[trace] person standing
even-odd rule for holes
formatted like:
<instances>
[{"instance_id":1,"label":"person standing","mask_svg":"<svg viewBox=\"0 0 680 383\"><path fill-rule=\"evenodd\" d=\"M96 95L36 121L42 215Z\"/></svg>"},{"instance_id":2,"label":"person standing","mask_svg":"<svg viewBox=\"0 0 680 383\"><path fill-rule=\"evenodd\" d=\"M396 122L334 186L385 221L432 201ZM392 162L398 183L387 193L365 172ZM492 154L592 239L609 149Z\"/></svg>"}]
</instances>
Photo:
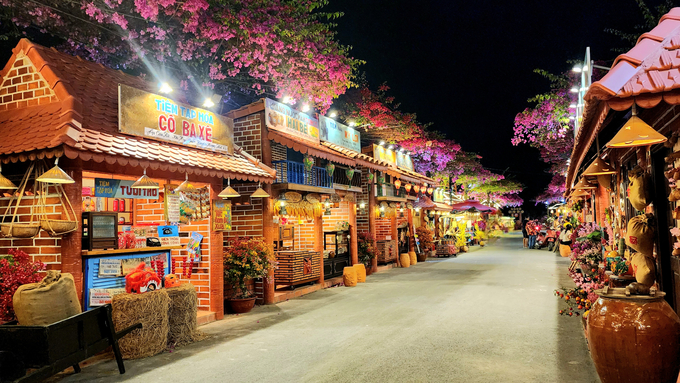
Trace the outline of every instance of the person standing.
<instances>
[{"instance_id":1,"label":"person standing","mask_svg":"<svg viewBox=\"0 0 680 383\"><path fill-rule=\"evenodd\" d=\"M527 227L527 222L528 221L524 220L521 225L521 227L523 238L523 248L527 248L528 246L528 235L526 225Z\"/></svg>"},{"instance_id":2,"label":"person standing","mask_svg":"<svg viewBox=\"0 0 680 383\"><path fill-rule=\"evenodd\" d=\"M527 233L529 238L528 241L528 245L529 249L533 249L536 243L537 233L536 223L532 221L529 221L526 226Z\"/></svg>"},{"instance_id":3,"label":"person standing","mask_svg":"<svg viewBox=\"0 0 680 383\"><path fill-rule=\"evenodd\" d=\"M560 234L559 238L560 244L560 255L563 257L569 257L571 253L571 246L572 242L571 238L572 234L572 225L569 223L564 224L564 230Z\"/></svg>"}]
</instances>

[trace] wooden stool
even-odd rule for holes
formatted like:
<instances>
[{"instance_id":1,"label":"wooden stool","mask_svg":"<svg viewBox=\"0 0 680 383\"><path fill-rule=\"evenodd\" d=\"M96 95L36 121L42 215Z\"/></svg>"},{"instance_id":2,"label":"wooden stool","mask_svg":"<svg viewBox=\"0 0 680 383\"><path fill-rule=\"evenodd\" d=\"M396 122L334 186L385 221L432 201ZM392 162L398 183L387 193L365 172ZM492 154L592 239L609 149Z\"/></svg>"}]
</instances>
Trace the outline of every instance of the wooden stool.
<instances>
[{"instance_id":1,"label":"wooden stool","mask_svg":"<svg viewBox=\"0 0 680 383\"><path fill-rule=\"evenodd\" d=\"M410 267L410 260L411 262L410 255L407 253L402 253L400 256L400 261L401 267L406 268Z\"/></svg>"},{"instance_id":2,"label":"wooden stool","mask_svg":"<svg viewBox=\"0 0 680 383\"><path fill-rule=\"evenodd\" d=\"M351 267L344 267L343 272L343 281L345 286L349 287L353 287L357 285L357 273L355 268L350 266Z\"/></svg>"},{"instance_id":3,"label":"wooden stool","mask_svg":"<svg viewBox=\"0 0 680 383\"><path fill-rule=\"evenodd\" d=\"M355 270L357 275L357 282L362 283L366 282L366 269L364 264L362 263L358 263L352 266Z\"/></svg>"}]
</instances>

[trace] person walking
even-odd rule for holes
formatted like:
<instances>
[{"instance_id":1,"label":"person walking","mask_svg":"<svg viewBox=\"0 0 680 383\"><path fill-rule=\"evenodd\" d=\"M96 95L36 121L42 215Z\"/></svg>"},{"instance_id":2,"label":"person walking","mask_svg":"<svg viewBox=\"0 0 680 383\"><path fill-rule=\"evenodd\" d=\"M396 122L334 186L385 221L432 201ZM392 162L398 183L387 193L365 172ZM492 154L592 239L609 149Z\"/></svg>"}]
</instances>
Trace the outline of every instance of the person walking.
<instances>
[{"instance_id":1,"label":"person walking","mask_svg":"<svg viewBox=\"0 0 680 383\"><path fill-rule=\"evenodd\" d=\"M529 238L528 243L529 249L534 249L535 243L536 245L537 232L536 223L532 221L529 221L526 226L527 233Z\"/></svg>"},{"instance_id":2,"label":"person walking","mask_svg":"<svg viewBox=\"0 0 680 383\"><path fill-rule=\"evenodd\" d=\"M564 230L560 234L559 238L560 244L560 255L563 257L569 257L571 253L571 246L572 242L571 238L572 234L572 225L569 223L564 223Z\"/></svg>"},{"instance_id":3,"label":"person walking","mask_svg":"<svg viewBox=\"0 0 680 383\"><path fill-rule=\"evenodd\" d=\"M528 221L524 220L521 225L521 227L523 238L523 248L527 248L528 246L528 235L526 225L527 227L527 222Z\"/></svg>"}]
</instances>

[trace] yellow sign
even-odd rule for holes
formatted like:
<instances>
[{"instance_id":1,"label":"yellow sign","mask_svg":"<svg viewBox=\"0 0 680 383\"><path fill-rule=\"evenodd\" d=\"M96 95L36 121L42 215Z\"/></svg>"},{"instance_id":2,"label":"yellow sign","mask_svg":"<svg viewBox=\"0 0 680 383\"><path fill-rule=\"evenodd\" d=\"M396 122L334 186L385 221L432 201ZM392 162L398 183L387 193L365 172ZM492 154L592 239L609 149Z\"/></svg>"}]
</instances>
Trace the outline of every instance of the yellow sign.
<instances>
[{"instance_id":1,"label":"yellow sign","mask_svg":"<svg viewBox=\"0 0 680 383\"><path fill-rule=\"evenodd\" d=\"M383 146L374 144L374 158L384 161L390 164L395 166L397 165L396 158L396 153L392 150L388 149Z\"/></svg>"},{"instance_id":2,"label":"yellow sign","mask_svg":"<svg viewBox=\"0 0 680 383\"><path fill-rule=\"evenodd\" d=\"M212 151L233 154L233 119L216 114L210 111L198 108L158 95L124 85L119 83L119 131L123 133L166 142Z\"/></svg>"}]
</instances>

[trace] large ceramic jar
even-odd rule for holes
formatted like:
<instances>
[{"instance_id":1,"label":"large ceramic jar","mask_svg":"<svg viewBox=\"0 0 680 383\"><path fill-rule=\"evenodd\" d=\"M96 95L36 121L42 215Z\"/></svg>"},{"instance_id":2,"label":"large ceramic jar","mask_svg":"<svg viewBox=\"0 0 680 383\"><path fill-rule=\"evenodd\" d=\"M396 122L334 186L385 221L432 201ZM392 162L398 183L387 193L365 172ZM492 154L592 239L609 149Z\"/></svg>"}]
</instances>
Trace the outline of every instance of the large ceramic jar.
<instances>
[{"instance_id":1,"label":"large ceramic jar","mask_svg":"<svg viewBox=\"0 0 680 383\"><path fill-rule=\"evenodd\" d=\"M610 289L607 295L601 290L597 291L599 297L592 307L588 316L588 341L594 363L602 383L676 382L680 366L680 319L663 297L665 293L657 292L656 296L634 296L626 297L624 293L625 289Z\"/></svg>"}]
</instances>

